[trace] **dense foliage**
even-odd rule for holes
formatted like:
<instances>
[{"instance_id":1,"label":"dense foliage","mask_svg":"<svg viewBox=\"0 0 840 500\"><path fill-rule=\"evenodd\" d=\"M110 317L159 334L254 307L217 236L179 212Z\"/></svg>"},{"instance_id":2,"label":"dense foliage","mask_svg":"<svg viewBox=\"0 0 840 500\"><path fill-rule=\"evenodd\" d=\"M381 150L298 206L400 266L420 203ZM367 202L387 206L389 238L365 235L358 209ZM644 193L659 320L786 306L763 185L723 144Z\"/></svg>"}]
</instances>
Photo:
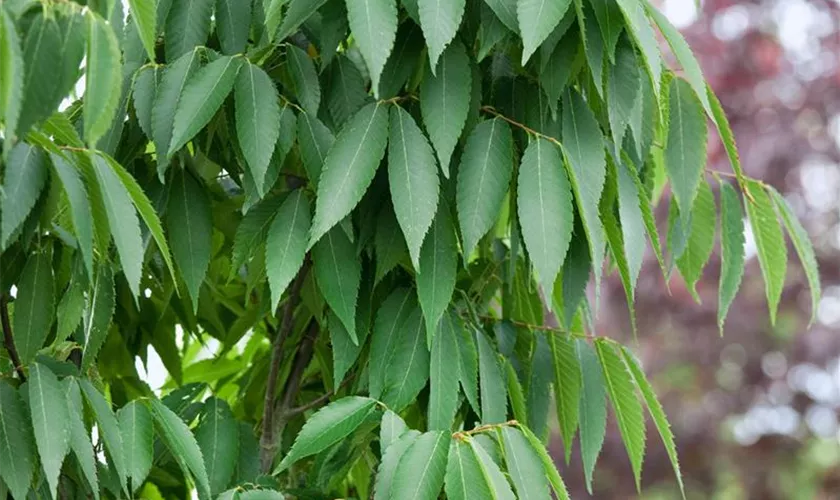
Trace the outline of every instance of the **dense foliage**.
<instances>
[{"instance_id":1,"label":"dense foliage","mask_svg":"<svg viewBox=\"0 0 840 500\"><path fill-rule=\"evenodd\" d=\"M115 0L78 3L7 0L0 6L0 121L3 125L0 216L0 305L6 358L0 361L0 495L182 497L194 487L199 497L261 497L455 498L566 498L563 482L544 446L552 426L552 398L568 461L576 435L589 484L605 434L608 401L613 409L638 487L641 477L647 408L681 483L673 435L643 371L629 349L592 330L603 273L618 270L633 320L634 291L648 240L666 276L676 269L693 288L714 248L720 212L721 271L719 317L721 329L743 273L745 216L751 223L773 320L787 268L785 228L805 266L816 305L820 288L811 243L779 193L743 174L727 121L683 38L647 0L401 0L191 0L130 0L128 17ZM161 399L139 377L133 360L146 360L151 345L171 375ZM727 148L734 174L706 171L707 119L713 121ZM651 208L667 183L672 195L664 252ZM680 77L664 66L654 27L658 28L683 70ZM219 346L209 359L196 359L210 344ZM717 201L707 180L722 184Z\"/></svg>"}]
</instances>

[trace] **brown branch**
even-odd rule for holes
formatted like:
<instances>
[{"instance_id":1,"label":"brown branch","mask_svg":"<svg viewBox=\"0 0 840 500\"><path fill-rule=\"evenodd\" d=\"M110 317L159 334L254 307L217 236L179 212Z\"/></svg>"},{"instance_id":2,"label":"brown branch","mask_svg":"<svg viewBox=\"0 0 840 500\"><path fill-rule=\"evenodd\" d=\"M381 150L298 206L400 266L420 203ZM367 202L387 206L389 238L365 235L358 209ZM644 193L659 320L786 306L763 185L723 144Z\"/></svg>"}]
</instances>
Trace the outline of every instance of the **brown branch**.
<instances>
[{"instance_id":1,"label":"brown branch","mask_svg":"<svg viewBox=\"0 0 840 500\"><path fill-rule=\"evenodd\" d=\"M4 295L0 295L0 322L2 322L2 326L4 338L4 344L12 363L22 382L26 382L26 377L17 351L14 342L12 330L8 312L8 298Z\"/></svg>"},{"instance_id":2,"label":"brown branch","mask_svg":"<svg viewBox=\"0 0 840 500\"><path fill-rule=\"evenodd\" d=\"M273 340L272 355L264 400L260 458L262 472L269 472L273 461L276 444L275 431L275 397L279 375L279 371L283 356L283 346L293 327L293 312L300 299L300 292L311 262L308 255L293 283L285 303L283 310L280 328Z\"/></svg>"},{"instance_id":3,"label":"brown branch","mask_svg":"<svg viewBox=\"0 0 840 500\"><path fill-rule=\"evenodd\" d=\"M291 372L286 381L283 398L276 403L273 412L277 417L271 430L271 435L281 435L288 417L289 409L299 393L300 387L304 372L312 358L314 351L314 346L319 330L318 322L312 319L299 345ZM261 468L264 473L270 473L273 460L276 450L277 442L264 443L261 452Z\"/></svg>"}]
</instances>

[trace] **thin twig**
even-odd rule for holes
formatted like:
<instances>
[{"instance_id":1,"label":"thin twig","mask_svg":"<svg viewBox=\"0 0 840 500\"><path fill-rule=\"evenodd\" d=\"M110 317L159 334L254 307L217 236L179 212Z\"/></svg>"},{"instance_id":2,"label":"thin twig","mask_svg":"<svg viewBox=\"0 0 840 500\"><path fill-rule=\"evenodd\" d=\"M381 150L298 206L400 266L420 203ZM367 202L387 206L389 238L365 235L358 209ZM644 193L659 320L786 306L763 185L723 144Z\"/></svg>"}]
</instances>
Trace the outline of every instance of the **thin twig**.
<instances>
[{"instance_id":1,"label":"thin twig","mask_svg":"<svg viewBox=\"0 0 840 500\"><path fill-rule=\"evenodd\" d=\"M14 342L13 334L8 312L8 298L4 295L0 295L0 321L2 324L4 339L4 344L14 368L22 382L26 382L26 377L17 351Z\"/></svg>"},{"instance_id":2,"label":"thin twig","mask_svg":"<svg viewBox=\"0 0 840 500\"><path fill-rule=\"evenodd\" d=\"M276 439L274 434L275 424L275 397L279 375L279 371L283 356L283 346L293 327L293 312L300 298L300 292L310 265L310 260L308 255L293 283L285 303L280 328L273 339L272 354L264 401L261 442L261 471L269 472L273 461Z\"/></svg>"},{"instance_id":3,"label":"thin twig","mask_svg":"<svg viewBox=\"0 0 840 500\"><path fill-rule=\"evenodd\" d=\"M491 316L481 315L477 317L483 321L492 322L497 322L506 321L516 326L528 329L529 330L540 330L582 339L594 340L608 337L604 337L588 334L584 332L576 332L558 328L528 323L514 320L497 318Z\"/></svg>"},{"instance_id":4,"label":"thin twig","mask_svg":"<svg viewBox=\"0 0 840 500\"><path fill-rule=\"evenodd\" d=\"M521 424L516 420L510 420L506 422L493 424L485 424L466 431L459 431L452 434L452 437L456 439L463 440L466 436L470 436L484 432L497 429L504 427L517 426Z\"/></svg>"},{"instance_id":5,"label":"thin twig","mask_svg":"<svg viewBox=\"0 0 840 500\"><path fill-rule=\"evenodd\" d=\"M340 383L338 387L303 405L285 411L281 418L288 419L317 407L326 402L340 389L347 385L354 377L354 373L351 373Z\"/></svg>"}]
</instances>

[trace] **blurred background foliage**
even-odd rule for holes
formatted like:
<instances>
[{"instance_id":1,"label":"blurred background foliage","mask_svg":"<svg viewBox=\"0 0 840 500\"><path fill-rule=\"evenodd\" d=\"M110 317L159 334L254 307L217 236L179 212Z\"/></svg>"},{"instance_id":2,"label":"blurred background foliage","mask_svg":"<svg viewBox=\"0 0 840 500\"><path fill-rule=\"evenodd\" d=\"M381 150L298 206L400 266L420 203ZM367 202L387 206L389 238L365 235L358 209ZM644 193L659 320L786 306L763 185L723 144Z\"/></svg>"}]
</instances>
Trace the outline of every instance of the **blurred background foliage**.
<instances>
[{"instance_id":1,"label":"blurred background foliage","mask_svg":"<svg viewBox=\"0 0 840 500\"><path fill-rule=\"evenodd\" d=\"M636 300L639 331L638 351L673 425L689 498L740 499L824 499L840 497L840 278L840 0L704 0L698 9L694 0L670 0L658 2L670 18L683 31L732 122L746 173L776 187L787 197L813 238L825 291L815 325L808 329L809 303L806 279L797 261L792 261L775 329L769 323L754 242L747 234L747 266L743 286L728 316L724 338L719 337L716 319L719 258L714 256L698 289L703 304L695 304L679 276L672 279L667 290L652 254L648 255L640 278ZM594 498L634 497L633 480L614 420L610 422L605 446L596 469ZM679 498L666 454L659 443L649 442L643 477L643 498ZM616 277L605 285L598 329L602 333L633 344L620 280ZM577 457L563 475L573 497L587 497ZM722 171L730 167L716 134L710 134L710 167ZM658 217L664 230L668 203L660 203ZM559 437L552 446L555 457L563 457Z\"/></svg>"}]
</instances>

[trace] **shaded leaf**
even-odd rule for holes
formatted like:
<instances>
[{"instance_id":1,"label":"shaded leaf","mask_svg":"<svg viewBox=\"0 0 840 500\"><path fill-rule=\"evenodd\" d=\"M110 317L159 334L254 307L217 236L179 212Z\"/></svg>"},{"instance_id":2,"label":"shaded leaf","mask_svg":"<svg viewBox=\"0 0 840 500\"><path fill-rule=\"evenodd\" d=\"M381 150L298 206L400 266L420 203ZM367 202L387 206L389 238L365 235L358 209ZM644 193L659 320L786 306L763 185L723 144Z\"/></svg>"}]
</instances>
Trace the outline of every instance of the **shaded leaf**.
<instances>
[{"instance_id":1,"label":"shaded leaf","mask_svg":"<svg viewBox=\"0 0 840 500\"><path fill-rule=\"evenodd\" d=\"M147 406L142 401L134 400L119 410L116 415L118 421L125 453L127 474L131 481L131 491L136 491L144 482L151 469L153 457L153 441L154 441L152 416Z\"/></svg>"},{"instance_id":2,"label":"shaded leaf","mask_svg":"<svg viewBox=\"0 0 840 500\"><path fill-rule=\"evenodd\" d=\"M222 51L222 53L230 55L243 52L247 45L252 14L250 2L239 2L235 0L216 0L215 12L216 30Z\"/></svg>"},{"instance_id":3,"label":"shaded leaf","mask_svg":"<svg viewBox=\"0 0 840 500\"><path fill-rule=\"evenodd\" d=\"M426 271L415 276L418 297L424 316L427 332L427 338L431 340L434 336L440 320L449 304L455 287L458 257L457 238L449 207L445 201L440 201L436 216L420 250L420 267Z\"/></svg>"},{"instance_id":4,"label":"shaded leaf","mask_svg":"<svg viewBox=\"0 0 840 500\"><path fill-rule=\"evenodd\" d=\"M481 403L481 424L492 424L505 422L507 418L507 393L506 386L499 362L497 352L491 345L484 334L477 331L475 335L478 347L480 399Z\"/></svg>"},{"instance_id":5,"label":"shaded leaf","mask_svg":"<svg viewBox=\"0 0 840 500\"><path fill-rule=\"evenodd\" d=\"M86 293L84 311L81 331L77 333L77 339L82 345L82 368L87 369L95 362L97 354L105 342L115 306L114 276L109 264L105 263L97 267L95 274L92 279L92 285Z\"/></svg>"},{"instance_id":6,"label":"shaded leaf","mask_svg":"<svg viewBox=\"0 0 840 500\"><path fill-rule=\"evenodd\" d=\"M211 494L216 495L225 489L234 473L239 445L239 427L227 403L215 397L210 397L204 404L203 416L199 425L195 430L195 437L204 459L204 465L208 476Z\"/></svg>"},{"instance_id":7,"label":"shaded leaf","mask_svg":"<svg viewBox=\"0 0 840 500\"><path fill-rule=\"evenodd\" d=\"M120 100L121 86L121 57L119 45L112 27L103 19L89 10L85 80L85 94L83 111L84 137L88 144L93 145L109 130Z\"/></svg>"},{"instance_id":8,"label":"shaded leaf","mask_svg":"<svg viewBox=\"0 0 840 500\"><path fill-rule=\"evenodd\" d=\"M361 278L361 269L360 262L356 255L355 247L340 227L335 227L313 248L312 254L315 276L320 290L329 307L339 317L352 339L357 340L355 321L356 306Z\"/></svg>"},{"instance_id":9,"label":"shaded leaf","mask_svg":"<svg viewBox=\"0 0 840 500\"><path fill-rule=\"evenodd\" d=\"M15 302L12 331L7 333L12 333L20 361L24 365L29 364L35 357L37 353L42 347L48 335L55 316L55 298L54 281L52 265L52 252L48 249L44 249L30 256L27 260L20 277L18 284L18 293Z\"/></svg>"},{"instance_id":10,"label":"shaded leaf","mask_svg":"<svg viewBox=\"0 0 840 500\"><path fill-rule=\"evenodd\" d=\"M418 11L420 22L429 51L429 60L433 73L436 73L437 61L444 50L455 37L463 17L466 4L466 0L452 0L444 2L436 0L418 0Z\"/></svg>"},{"instance_id":11,"label":"shaded leaf","mask_svg":"<svg viewBox=\"0 0 840 500\"><path fill-rule=\"evenodd\" d=\"M182 171L172 180L166 213L169 239L172 247L173 255L192 299L193 310L197 310L200 286L204 280L210 262L213 226L212 222L211 201L207 192L189 172Z\"/></svg>"},{"instance_id":12,"label":"shaded leaf","mask_svg":"<svg viewBox=\"0 0 840 500\"><path fill-rule=\"evenodd\" d=\"M522 65L524 66L531 56L554 29L566 13L571 4L571 0L517 0L516 5L518 23L523 42Z\"/></svg>"},{"instance_id":13,"label":"shaded leaf","mask_svg":"<svg viewBox=\"0 0 840 500\"><path fill-rule=\"evenodd\" d=\"M210 31L214 0L192 0L190 1L174 1L170 2L171 7L166 18L164 33L166 60L173 61L193 50L194 47L205 44Z\"/></svg>"},{"instance_id":14,"label":"shaded leaf","mask_svg":"<svg viewBox=\"0 0 840 500\"><path fill-rule=\"evenodd\" d=\"M391 497L400 499L433 500L437 499L443 486L448 452L451 439L449 431L432 431L420 435L403 454L399 461L391 488Z\"/></svg>"},{"instance_id":15,"label":"shaded leaf","mask_svg":"<svg viewBox=\"0 0 840 500\"><path fill-rule=\"evenodd\" d=\"M185 475L191 475L196 484L200 498L210 498L211 493L209 481L201 449L187 426L179 416L160 401L153 399L151 403L151 411L160 436L169 449Z\"/></svg>"},{"instance_id":16,"label":"shaded leaf","mask_svg":"<svg viewBox=\"0 0 840 500\"><path fill-rule=\"evenodd\" d=\"M0 222L0 250L6 249L11 242L11 238L32 210L46 182L48 176L45 153L40 149L21 142L12 149L5 164L2 191L3 195L0 199L0 211L2 215Z\"/></svg>"},{"instance_id":17,"label":"shaded leaf","mask_svg":"<svg viewBox=\"0 0 840 500\"><path fill-rule=\"evenodd\" d=\"M576 343L576 355L579 361L581 374L580 421L580 443L582 459L588 492L592 495L592 479L595 466L604 442L607 418L605 384L597 355L591 345L579 339Z\"/></svg>"},{"instance_id":18,"label":"shaded leaf","mask_svg":"<svg viewBox=\"0 0 840 500\"><path fill-rule=\"evenodd\" d=\"M0 381L0 477L8 487L12 497L16 500L23 500L26 496L29 489L36 459L34 442L29 418L27 418L24 404L21 400L16 389L4 381Z\"/></svg>"},{"instance_id":19,"label":"shaded leaf","mask_svg":"<svg viewBox=\"0 0 840 500\"><path fill-rule=\"evenodd\" d=\"M579 406L581 398L581 370L574 345L569 338L550 334L549 341L553 357L555 374L554 387L555 400L561 436L563 440L566 455L566 462L569 462L573 440L578 427L579 419Z\"/></svg>"},{"instance_id":20,"label":"shaded leaf","mask_svg":"<svg viewBox=\"0 0 840 500\"><path fill-rule=\"evenodd\" d=\"M321 90L320 85L315 67L312 61L303 50L292 44L286 47L287 62L292 85L292 89L298 101L306 112L313 115L317 115L321 100Z\"/></svg>"}]
</instances>

